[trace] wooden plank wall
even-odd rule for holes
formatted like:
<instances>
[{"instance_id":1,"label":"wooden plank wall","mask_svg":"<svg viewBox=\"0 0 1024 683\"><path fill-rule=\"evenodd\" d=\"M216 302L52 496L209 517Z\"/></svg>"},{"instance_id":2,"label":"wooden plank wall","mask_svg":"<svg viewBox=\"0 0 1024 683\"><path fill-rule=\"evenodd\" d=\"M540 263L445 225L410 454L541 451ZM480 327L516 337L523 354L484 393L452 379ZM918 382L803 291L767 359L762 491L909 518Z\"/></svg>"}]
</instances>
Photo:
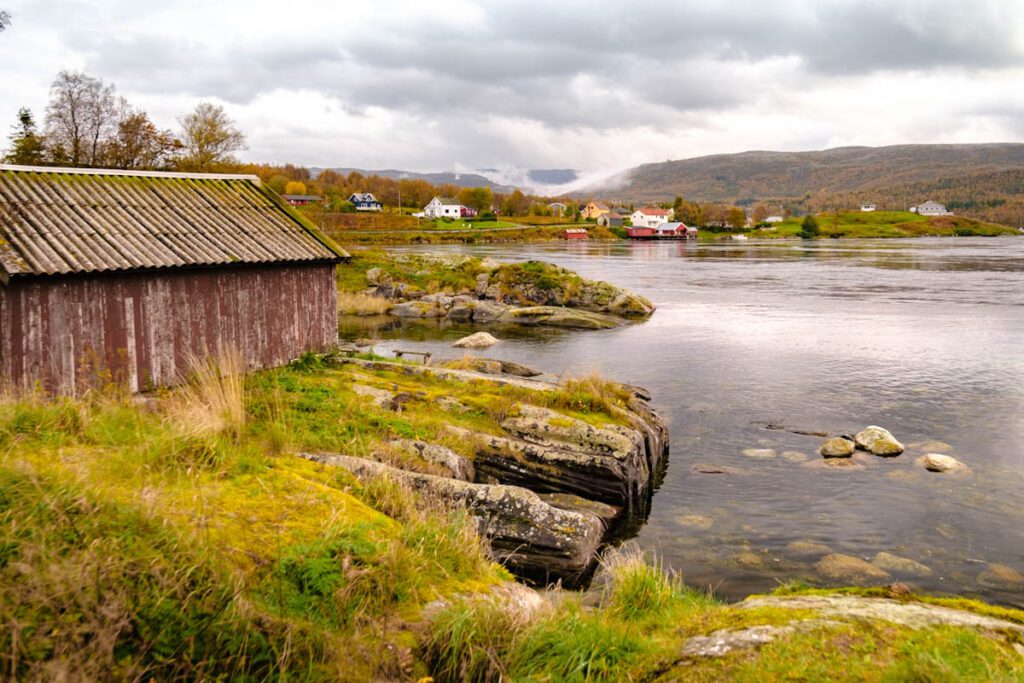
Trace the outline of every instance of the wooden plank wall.
<instances>
[{"instance_id":1,"label":"wooden plank wall","mask_svg":"<svg viewBox=\"0 0 1024 683\"><path fill-rule=\"evenodd\" d=\"M116 381L137 390L179 382L191 357L227 349L240 350L251 369L283 365L308 350L325 350L338 340L334 266L330 264L251 266L126 274L15 279L0 288L0 385L22 388L40 387L71 395L99 382Z\"/></svg>"}]
</instances>

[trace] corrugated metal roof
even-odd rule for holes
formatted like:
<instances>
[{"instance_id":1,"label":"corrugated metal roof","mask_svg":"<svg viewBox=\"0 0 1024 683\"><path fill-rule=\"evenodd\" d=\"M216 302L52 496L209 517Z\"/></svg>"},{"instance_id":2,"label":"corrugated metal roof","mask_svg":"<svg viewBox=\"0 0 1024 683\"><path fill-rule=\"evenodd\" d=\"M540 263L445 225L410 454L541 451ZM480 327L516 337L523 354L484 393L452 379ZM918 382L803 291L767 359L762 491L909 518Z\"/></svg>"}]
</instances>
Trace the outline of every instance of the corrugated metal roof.
<instances>
[{"instance_id":1,"label":"corrugated metal roof","mask_svg":"<svg viewBox=\"0 0 1024 683\"><path fill-rule=\"evenodd\" d=\"M71 274L176 267L314 261L335 261L348 255L271 191L261 186L256 176L146 172L26 167L0 165L0 276Z\"/></svg>"}]
</instances>

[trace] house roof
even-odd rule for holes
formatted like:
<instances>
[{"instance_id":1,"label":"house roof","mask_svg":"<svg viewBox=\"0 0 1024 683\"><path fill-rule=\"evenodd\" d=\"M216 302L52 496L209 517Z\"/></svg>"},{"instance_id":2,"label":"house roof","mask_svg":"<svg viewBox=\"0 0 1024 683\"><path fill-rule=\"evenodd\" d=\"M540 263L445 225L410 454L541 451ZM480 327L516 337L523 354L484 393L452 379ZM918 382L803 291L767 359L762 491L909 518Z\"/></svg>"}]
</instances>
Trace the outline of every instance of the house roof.
<instances>
[{"instance_id":1,"label":"house roof","mask_svg":"<svg viewBox=\"0 0 1024 683\"><path fill-rule=\"evenodd\" d=\"M31 167L0 165L0 282L15 276L110 272L194 266L330 261L348 258L348 254L268 188L263 187L256 176Z\"/></svg>"},{"instance_id":2,"label":"house roof","mask_svg":"<svg viewBox=\"0 0 1024 683\"><path fill-rule=\"evenodd\" d=\"M287 200L292 201L300 201L315 202L319 201L323 198L318 195L311 195L289 194L283 194L282 197Z\"/></svg>"},{"instance_id":3,"label":"house roof","mask_svg":"<svg viewBox=\"0 0 1024 683\"><path fill-rule=\"evenodd\" d=\"M435 197L434 199L438 200L441 204L446 205L456 205L461 206L460 202L454 198L446 197Z\"/></svg>"},{"instance_id":4,"label":"house roof","mask_svg":"<svg viewBox=\"0 0 1024 683\"><path fill-rule=\"evenodd\" d=\"M669 211L665 209L651 207L647 207L638 210L638 212L645 215L656 216L667 216L669 213Z\"/></svg>"},{"instance_id":5,"label":"house roof","mask_svg":"<svg viewBox=\"0 0 1024 683\"><path fill-rule=\"evenodd\" d=\"M367 192L368 193L352 193L349 198L350 201L355 197L355 201L366 202L377 202L379 203L375 196L371 193Z\"/></svg>"},{"instance_id":6,"label":"house roof","mask_svg":"<svg viewBox=\"0 0 1024 683\"><path fill-rule=\"evenodd\" d=\"M605 204L601 202L591 202L591 205L596 209L609 209L609 207Z\"/></svg>"},{"instance_id":7,"label":"house roof","mask_svg":"<svg viewBox=\"0 0 1024 683\"><path fill-rule=\"evenodd\" d=\"M681 222L667 222L660 225L655 228L660 231L672 230L676 230L687 227Z\"/></svg>"}]
</instances>

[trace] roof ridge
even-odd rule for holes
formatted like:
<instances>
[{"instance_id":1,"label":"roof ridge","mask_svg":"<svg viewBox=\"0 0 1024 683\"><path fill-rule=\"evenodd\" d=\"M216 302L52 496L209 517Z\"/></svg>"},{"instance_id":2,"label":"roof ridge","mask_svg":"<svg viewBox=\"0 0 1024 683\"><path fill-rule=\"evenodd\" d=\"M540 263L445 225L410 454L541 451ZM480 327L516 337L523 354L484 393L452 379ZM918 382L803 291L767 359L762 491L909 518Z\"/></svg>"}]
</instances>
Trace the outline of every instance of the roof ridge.
<instances>
[{"instance_id":1,"label":"roof ridge","mask_svg":"<svg viewBox=\"0 0 1024 683\"><path fill-rule=\"evenodd\" d=\"M249 174L197 173L160 171L65 167L0 164L0 171L27 172L53 174L94 175L105 176L146 177L188 179L203 180L245 180L260 185L261 181L257 175Z\"/></svg>"}]
</instances>

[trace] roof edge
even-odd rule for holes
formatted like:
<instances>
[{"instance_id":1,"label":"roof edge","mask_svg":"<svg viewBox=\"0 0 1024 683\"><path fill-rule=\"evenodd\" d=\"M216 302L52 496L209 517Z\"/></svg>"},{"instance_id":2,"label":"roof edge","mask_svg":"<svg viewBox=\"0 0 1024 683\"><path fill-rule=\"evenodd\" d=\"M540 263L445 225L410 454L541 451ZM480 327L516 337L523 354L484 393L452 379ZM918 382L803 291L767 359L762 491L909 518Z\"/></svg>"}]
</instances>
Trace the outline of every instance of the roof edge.
<instances>
[{"instance_id":1,"label":"roof edge","mask_svg":"<svg viewBox=\"0 0 1024 683\"><path fill-rule=\"evenodd\" d=\"M114 169L61 167L49 166L32 166L5 164L0 164L0 171L71 174L84 175L111 176L167 178L204 180L243 180L253 182L257 185L261 184L259 177L253 174L196 173Z\"/></svg>"}]
</instances>

